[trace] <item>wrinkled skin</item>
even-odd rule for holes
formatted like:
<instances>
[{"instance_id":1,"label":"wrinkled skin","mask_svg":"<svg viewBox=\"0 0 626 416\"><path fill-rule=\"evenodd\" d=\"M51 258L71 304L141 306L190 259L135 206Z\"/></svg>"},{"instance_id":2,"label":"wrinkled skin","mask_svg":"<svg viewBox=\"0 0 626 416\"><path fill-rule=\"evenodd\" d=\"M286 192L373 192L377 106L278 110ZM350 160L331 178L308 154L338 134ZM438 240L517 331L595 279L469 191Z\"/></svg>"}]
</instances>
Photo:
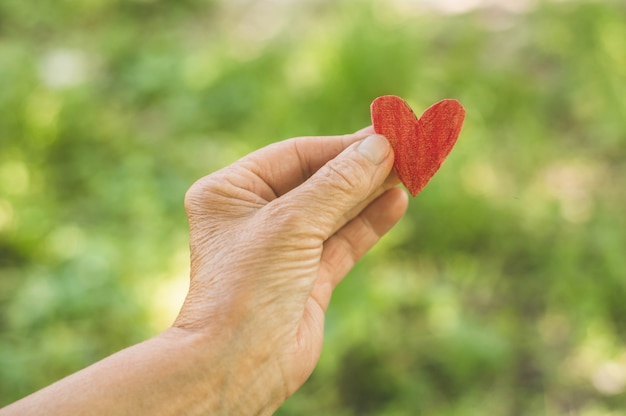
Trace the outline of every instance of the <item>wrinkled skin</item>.
<instances>
[{"instance_id":1,"label":"wrinkled skin","mask_svg":"<svg viewBox=\"0 0 626 416\"><path fill-rule=\"evenodd\" d=\"M187 193L186 205L191 231L192 275L191 290L175 326L215 337L225 337L228 345L237 346L232 353L254 358L253 369L267 371L244 388L273 389L269 405L273 408L296 390L310 375L319 357L322 345L324 317L333 290L360 257L399 220L406 208L407 200L405 192L396 188L397 176L390 174L394 156L389 148L379 164L371 163L355 149L364 134L346 136L300 138L274 144L250 155L230 166L198 181ZM234 362L246 361L244 357L233 358Z\"/></svg>"},{"instance_id":2,"label":"wrinkled skin","mask_svg":"<svg viewBox=\"0 0 626 416\"><path fill-rule=\"evenodd\" d=\"M94 415L265 415L273 413L310 375L319 359L323 337L324 315L333 290L357 261L401 218L407 207L407 194L397 186L397 177L391 173L393 153L387 140L381 136L369 136L371 128L355 134L342 136L298 138L276 143L253 153L225 168L197 181L187 192L185 203L190 225L191 277L189 293L173 326L155 337L110 356L1 410L0 416L89 414Z\"/></svg>"}]
</instances>

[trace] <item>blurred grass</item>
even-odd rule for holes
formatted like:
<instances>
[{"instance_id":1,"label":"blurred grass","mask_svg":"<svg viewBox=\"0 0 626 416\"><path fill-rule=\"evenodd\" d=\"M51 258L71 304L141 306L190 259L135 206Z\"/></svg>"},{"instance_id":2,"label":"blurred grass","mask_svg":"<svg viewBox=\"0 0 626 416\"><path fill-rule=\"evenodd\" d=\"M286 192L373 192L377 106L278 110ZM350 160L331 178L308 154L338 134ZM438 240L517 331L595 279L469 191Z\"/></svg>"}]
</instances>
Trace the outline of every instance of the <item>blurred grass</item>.
<instances>
[{"instance_id":1,"label":"blurred grass","mask_svg":"<svg viewBox=\"0 0 626 416\"><path fill-rule=\"evenodd\" d=\"M329 311L327 338L320 366L304 387L277 414L387 415L429 414L448 415L611 415L626 407L626 275L626 226L623 210L626 199L626 5L619 1L494 2L455 14L436 9L465 2L359 1L219 1L105 0L41 2L0 1L0 337L0 405L11 402L114 351L162 330L172 321L186 286L187 234L181 198L192 182L260 146L292 136L348 133L369 124L369 102L380 94L404 96L418 113L442 97L458 98L469 112L461 138L440 172L412 203L403 223L363 260L337 290Z\"/></svg>"}]
</instances>

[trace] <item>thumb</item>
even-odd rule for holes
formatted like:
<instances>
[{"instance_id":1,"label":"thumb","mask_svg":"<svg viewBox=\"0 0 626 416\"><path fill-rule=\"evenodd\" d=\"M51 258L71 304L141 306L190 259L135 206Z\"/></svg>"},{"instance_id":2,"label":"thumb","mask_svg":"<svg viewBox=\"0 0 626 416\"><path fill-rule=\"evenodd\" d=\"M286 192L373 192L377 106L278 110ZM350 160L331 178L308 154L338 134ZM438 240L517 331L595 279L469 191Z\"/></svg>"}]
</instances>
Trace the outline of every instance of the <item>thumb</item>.
<instances>
[{"instance_id":1,"label":"thumb","mask_svg":"<svg viewBox=\"0 0 626 416\"><path fill-rule=\"evenodd\" d=\"M302 184L284 196L282 208L289 210L291 214L297 216L301 224L309 224L323 234L322 238L326 239L341 225L351 219L350 217L358 214L354 209L382 193L382 185L389 174L393 165L393 154L390 144L384 136L374 134L350 146L336 157L329 161Z\"/></svg>"}]
</instances>

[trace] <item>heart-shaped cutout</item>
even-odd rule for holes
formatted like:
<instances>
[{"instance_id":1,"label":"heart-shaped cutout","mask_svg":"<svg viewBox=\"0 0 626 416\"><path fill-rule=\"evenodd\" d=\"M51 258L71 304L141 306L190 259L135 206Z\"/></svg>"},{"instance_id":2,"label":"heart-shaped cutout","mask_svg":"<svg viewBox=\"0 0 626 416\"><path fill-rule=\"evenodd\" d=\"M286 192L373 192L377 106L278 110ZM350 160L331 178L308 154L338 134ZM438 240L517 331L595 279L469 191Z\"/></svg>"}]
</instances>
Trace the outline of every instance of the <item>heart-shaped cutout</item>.
<instances>
[{"instance_id":1,"label":"heart-shaped cutout","mask_svg":"<svg viewBox=\"0 0 626 416\"><path fill-rule=\"evenodd\" d=\"M437 102L426 110L418 120L408 104L402 98L391 95L377 97L371 104L371 114L373 126L376 133L386 136L394 151L395 157L394 168L399 178L413 196L417 195L426 185L439 168L452 149L458 138L465 116L465 110L458 100L448 99Z\"/></svg>"}]
</instances>

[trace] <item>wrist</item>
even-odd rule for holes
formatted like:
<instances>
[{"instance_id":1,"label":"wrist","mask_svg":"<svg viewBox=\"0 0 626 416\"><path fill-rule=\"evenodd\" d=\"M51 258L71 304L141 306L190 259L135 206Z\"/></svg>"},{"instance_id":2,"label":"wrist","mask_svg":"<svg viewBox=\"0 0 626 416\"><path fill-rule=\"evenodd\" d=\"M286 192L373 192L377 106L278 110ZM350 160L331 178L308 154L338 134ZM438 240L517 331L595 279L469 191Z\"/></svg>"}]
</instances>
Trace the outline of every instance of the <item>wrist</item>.
<instances>
[{"instance_id":1,"label":"wrist","mask_svg":"<svg viewBox=\"0 0 626 416\"><path fill-rule=\"evenodd\" d=\"M185 379L195 381L195 386L185 389L193 409L199 409L198 414L226 415L246 414L270 415L287 399L281 372L277 362L271 358L270 354L260 354L252 347L231 336L212 335L176 327L172 327L156 337L175 346L176 353L181 363L180 367Z\"/></svg>"}]
</instances>

